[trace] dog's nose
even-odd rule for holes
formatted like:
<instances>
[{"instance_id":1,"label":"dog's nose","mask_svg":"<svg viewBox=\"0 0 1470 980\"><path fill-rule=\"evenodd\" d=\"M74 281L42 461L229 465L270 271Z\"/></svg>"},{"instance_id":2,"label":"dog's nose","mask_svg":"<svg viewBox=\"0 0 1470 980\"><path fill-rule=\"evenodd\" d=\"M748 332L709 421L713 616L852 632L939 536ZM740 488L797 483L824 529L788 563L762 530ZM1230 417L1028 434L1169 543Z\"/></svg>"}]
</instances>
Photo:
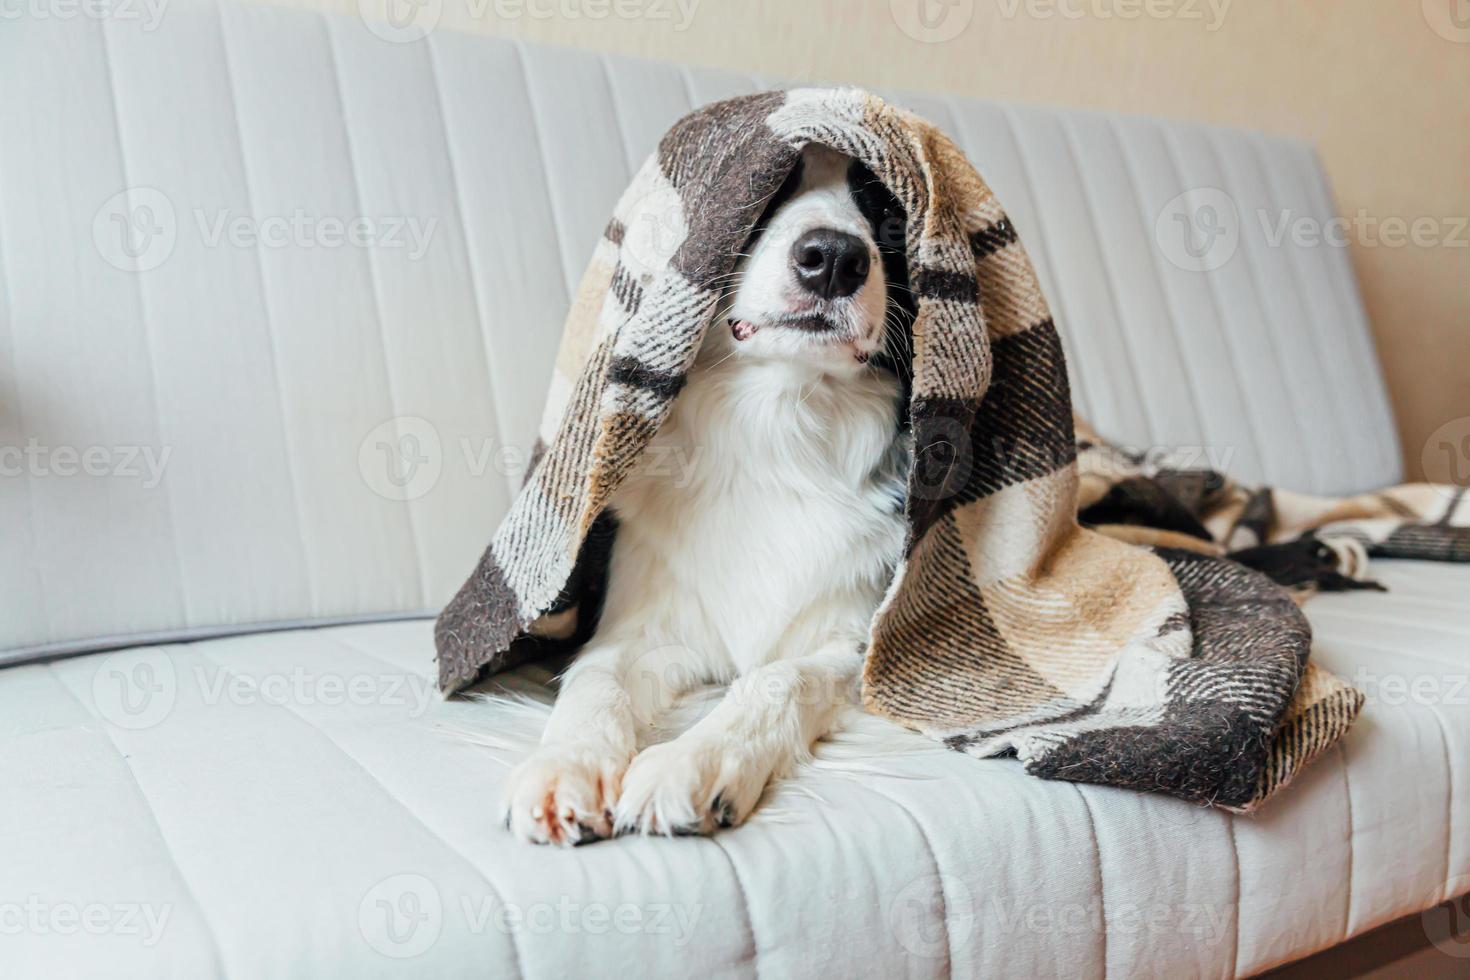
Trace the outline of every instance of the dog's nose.
<instances>
[{"instance_id":1,"label":"dog's nose","mask_svg":"<svg viewBox=\"0 0 1470 980\"><path fill-rule=\"evenodd\" d=\"M825 299L849 296L856 292L866 279L869 271L870 259L866 244L855 235L829 228L817 228L803 235L794 244L791 251L791 263L796 280L804 289Z\"/></svg>"}]
</instances>

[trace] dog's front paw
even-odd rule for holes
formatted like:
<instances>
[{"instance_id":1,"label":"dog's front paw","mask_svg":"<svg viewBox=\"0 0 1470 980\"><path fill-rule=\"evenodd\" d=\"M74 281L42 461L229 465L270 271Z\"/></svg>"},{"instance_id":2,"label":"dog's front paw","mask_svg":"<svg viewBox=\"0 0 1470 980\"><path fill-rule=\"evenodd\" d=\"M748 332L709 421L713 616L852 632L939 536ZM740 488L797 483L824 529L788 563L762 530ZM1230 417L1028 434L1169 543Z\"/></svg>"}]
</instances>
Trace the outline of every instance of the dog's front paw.
<instances>
[{"instance_id":1,"label":"dog's front paw","mask_svg":"<svg viewBox=\"0 0 1470 980\"><path fill-rule=\"evenodd\" d=\"M686 736L647 749L635 757L624 778L622 790L615 809L616 831L671 835L708 834L719 828L734 826L744 821L758 801L773 769L725 740Z\"/></svg>"},{"instance_id":2,"label":"dog's front paw","mask_svg":"<svg viewBox=\"0 0 1470 980\"><path fill-rule=\"evenodd\" d=\"M570 846L610 837L613 831L613 806L618 797L620 782L629 760L628 755L605 746L590 744L542 746L512 770L506 781L504 824L515 837L528 842Z\"/></svg>"}]
</instances>

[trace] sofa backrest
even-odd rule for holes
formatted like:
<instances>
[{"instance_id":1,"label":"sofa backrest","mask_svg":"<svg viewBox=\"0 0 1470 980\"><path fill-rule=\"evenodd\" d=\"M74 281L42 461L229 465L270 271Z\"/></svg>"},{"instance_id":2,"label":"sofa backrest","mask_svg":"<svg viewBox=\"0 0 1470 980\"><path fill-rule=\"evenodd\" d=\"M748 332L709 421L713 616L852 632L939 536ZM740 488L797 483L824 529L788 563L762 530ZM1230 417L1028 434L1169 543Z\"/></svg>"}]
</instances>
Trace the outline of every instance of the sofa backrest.
<instances>
[{"instance_id":1,"label":"sofa backrest","mask_svg":"<svg viewBox=\"0 0 1470 980\"><path fill-rule=\"evenodd\" d=\"M399 44L359 20L256 6L175 5L155 25L121 16L13 19L0 34L0 507L0 656L6 660L233 630L432 612L459 586L506 507L525 464L568 297L617 195L666 127L693 106L779 81L441 32ZM946 127L994 185L1036 261L1068 346L1078 407L1104 431L1139 446L1195 446L1242 478L1325 492L1371 488L1399 477L1399 450L1352 270L1342 249L1307 245L1282 225L1328 221L1336 212L1314 151L1300 142L1208 127L943 97L884 93Z\"/></svg>"}]
</instances>

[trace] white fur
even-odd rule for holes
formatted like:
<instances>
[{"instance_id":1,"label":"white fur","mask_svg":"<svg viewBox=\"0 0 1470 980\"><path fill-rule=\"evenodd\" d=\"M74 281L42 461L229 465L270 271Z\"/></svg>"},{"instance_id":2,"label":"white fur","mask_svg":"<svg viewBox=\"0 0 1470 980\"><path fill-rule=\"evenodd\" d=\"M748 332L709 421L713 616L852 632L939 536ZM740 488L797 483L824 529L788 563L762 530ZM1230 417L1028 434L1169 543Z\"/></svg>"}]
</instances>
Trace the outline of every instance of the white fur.
<instances>
[{"instance_id":1,"label":"white fur","mask_svg":"<svg viewBox=\"0 0 1470 980\"><path fill-rule=\"evenodd\" d=\"M713 323L685 387L651 447L650 457L687 461L683 469L636 466L611 502L620 523L603 614L597 632L567 672L538 748L508 775L505 817L511 833L530 842L571 844L620 832L665 833L705 832L746 819L769 780L803 760L843 706L853 704L869 623L900 552L903 524L894 499L901 454L895 443L898 383L864 363L882 341L887 289L867 222L846 188L846 157L816 148L807 150L801 188L768 222L731 284L727 315ZM861 236L872 248L869 278L852 297L821 301L797 288L788 259L793 241L817 226ZM704 702L699 718L673 739L638 750L682 696L711 681L730 684L722 699ZM834 326L822 332L783 324L783 318L825 316ZM734 323L742 323L746 340L735 340Z\"/></svg>"}]
</instances>

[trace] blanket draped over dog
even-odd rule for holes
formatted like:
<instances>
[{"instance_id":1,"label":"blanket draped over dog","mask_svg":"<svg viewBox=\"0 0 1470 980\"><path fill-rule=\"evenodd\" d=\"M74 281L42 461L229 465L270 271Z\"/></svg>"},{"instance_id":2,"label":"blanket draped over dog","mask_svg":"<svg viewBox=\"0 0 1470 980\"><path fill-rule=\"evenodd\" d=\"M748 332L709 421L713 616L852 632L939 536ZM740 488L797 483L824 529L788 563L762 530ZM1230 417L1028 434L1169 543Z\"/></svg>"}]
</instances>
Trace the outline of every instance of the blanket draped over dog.
<instances>
[{"instance_id":1,"label":"blanket draped over dog","mask_svg":"<svg viewBox=\"0 0 1470 980\"><path fill-rule=\"evenodd\" d=\"M741 97L702 108L674 125L623 195L583 278L565 327L535 458L521 491L472 575L439 618L436 630L441 687L450 692L548 648L585 641L595 621L617 524L608 499L668 415L716 309L722 286L763 211L810 141L828 145L863 162L906 209L905 249L915 305L907 440L912 453L904 552L871 629L863 682L866 707L978 757L1014 751L1031 774L1159 791L1244 811L1256 807L1349 728L1363 701L1356 689L1308 664L1310 628L1287 592L1256 571L1193 548L1141 548L1079 525L1079 468L1063 350L1031 264L999 202L956 146L933 126L862 91L809 89Z\"/></svg>"}]
</instances>

